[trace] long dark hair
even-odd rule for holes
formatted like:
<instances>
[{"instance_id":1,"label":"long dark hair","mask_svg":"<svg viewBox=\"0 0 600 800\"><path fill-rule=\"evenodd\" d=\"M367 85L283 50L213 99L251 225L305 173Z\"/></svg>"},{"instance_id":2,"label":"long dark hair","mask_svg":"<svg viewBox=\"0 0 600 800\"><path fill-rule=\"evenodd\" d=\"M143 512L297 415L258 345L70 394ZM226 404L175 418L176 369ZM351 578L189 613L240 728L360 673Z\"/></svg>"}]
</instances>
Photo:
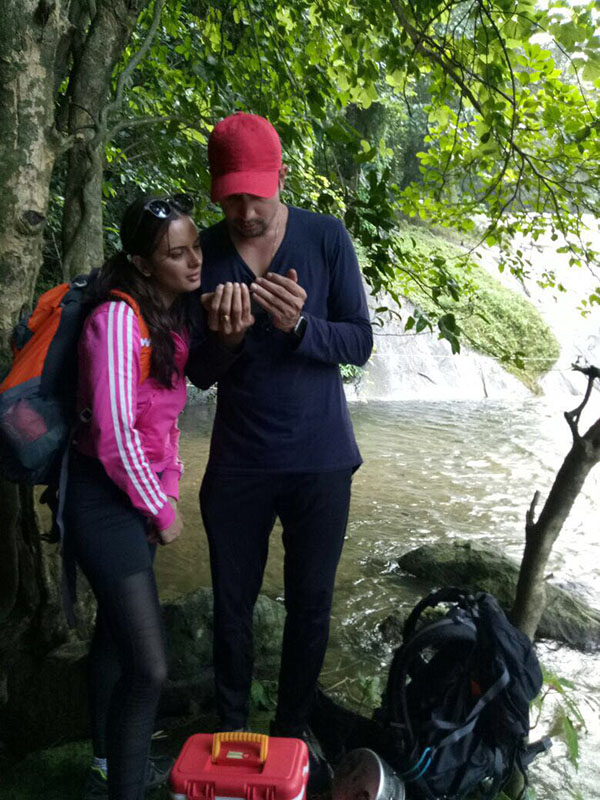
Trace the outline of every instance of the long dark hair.
<instances>
[{"instance_id":1,"label":"long dark hair","mask_svg":"<svg viewBox=\"0 0 600 800\"><path fill-rule=\"evenodd\" d=\"M196 293L184 294L177 297L169 309L164 306L151 282L137 270L131 259L134 254L147 258L151 257L172 221L185 215L172 206L170 214L165 218L156 217L147 209L148 203L161 198L146 194L129 205L124 214L120 229L120 235L123 248L104 263L93 288L92 304L96 305L111 299L111 291L117 289L129 294L139 305L141 314L149 328L152 347L150 375L169 388L173 386L173 377L177 370L175 362L175 345L170 331L192 330L196 323L196 315L192 310L193 302L197 303Z\"/></svg>"}]
</instances>

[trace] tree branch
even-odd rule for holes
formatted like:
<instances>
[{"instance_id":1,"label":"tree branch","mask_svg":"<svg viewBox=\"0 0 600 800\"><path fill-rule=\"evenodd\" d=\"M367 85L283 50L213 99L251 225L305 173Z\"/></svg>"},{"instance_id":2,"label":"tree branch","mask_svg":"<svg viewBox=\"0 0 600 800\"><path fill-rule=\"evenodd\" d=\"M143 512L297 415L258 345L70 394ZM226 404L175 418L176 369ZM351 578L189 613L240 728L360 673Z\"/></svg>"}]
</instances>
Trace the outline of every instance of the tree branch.
<instances>
[{"instance_id":1,"label":"tree branch","mask_svg":"<svg viewBox=\"0 0 600 800\"><path fill-rule=\"evenodd\" d=\"M575 362L572 366L572 370L580 372L588 377L588 381L586 391L583 399L580 405L576 408L569 412L564 413L565 418L571 430L574 441L581 439L578 428L578 425L582 411L588 402L593 388L594 381L600 378L600 369L591 365L584 368Z\"/></svg>"},{"instance_id":2,"label":"tree branch","mask_svg":"<svg viewBox=\"0 0 600 800\"><path fill-rule=\"evenodd\" d=\"M529 508L526 514L526 534L528 534L532 531L535 526L535 510L540 498L540 492L536 490Z\"/></svg>"},{"instance_id":3,"label":"tree branch","mask_svg":"<svg viewBox=\"0 0 600 800\"><path fill-rule=\"evenodd\" d=\"M455 66L449 59L444 57L434 49L428 49L424 44L425 40L431 48L432 43L430 39L416 29L408 19L397 0L390 0L391 6L401 26L410 37L415 47L415 50L419 52L426 58L439 65L461 90L478 112L483 114L483 110L479 102L464 79L456 72Z\"/></svg>"},{"instance_id":4,"label":"tree branch","mask_svg":"<svg viewBox=\"0 0 600 800\"><path fill-rule=\"evenodd\" d=\"M139 127L161 123L165 123L174 121L182 123L183 127L195 129L201 129L195 124L191 124L188 118L181 115L166 115L164 116L159 116L122 119L107 132L106 139L108 142L124 129ZM202 116L200 119L204 119Z\"/></svg>"},{"instance_id":5,"label":"tree branch","mask_svg":"<svg viewBox=\"0 0 600 800\"><path fill-rule=\"evenodd\" d=\"M106 105L102 110L100 116L97 133L90 145L92 149L98 146L106 137L109 116L115 110L120 107L126 82L146 54L153 40L159 25L161 15L165 0L155 0L154 12L152 22L142 44L136 53L132 57L120 74L117 83L114 100Z\"/></svg>"}]
</instances>

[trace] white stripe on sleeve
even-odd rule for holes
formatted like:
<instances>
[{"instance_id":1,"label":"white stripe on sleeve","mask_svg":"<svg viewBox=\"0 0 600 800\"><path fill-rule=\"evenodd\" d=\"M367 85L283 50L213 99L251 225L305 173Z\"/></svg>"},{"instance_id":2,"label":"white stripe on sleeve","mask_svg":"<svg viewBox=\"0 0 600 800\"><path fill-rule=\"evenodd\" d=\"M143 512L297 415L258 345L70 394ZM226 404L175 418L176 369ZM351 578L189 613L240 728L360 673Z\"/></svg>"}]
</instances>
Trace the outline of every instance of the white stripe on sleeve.
<instances>
[{"instance_id":1,"label":"white stripe on sleeve","mask_svg":"<svg viewBox=\"0 0 600 800\"><path fill-rule=\"evenodd\" d=\"M126 436L129 428L127 421L127 405L123 406L123 398L121 389L118 385L118 374L123 371L123 367L130 367L131 358L124 363L120 334L122 327L123 307L127 304L120 302L112 302L109 306L108 333L108 371L111 414L115 438L119 454L126 473L138 493L144 504L153 515L158 514L158 509L152 501L138 479L126 449L121 429L121 420L125 417L124 431ZM119 314L115 325L115 314L118 310ZM130 309L132 316L134 312Z\"/></svg>"},{"instance_id":2,"label":"white stripe on sleeve","mask_svg":"<svg viewBox=\"0 0 600 800\"><path fill-rule=\"evenodd\" d=\"M139 471L141 480L145 481L154 501L161 506L167 502L167 498L156 478L147 459L144 454L139 433L134 424L133 397L133 386L134 374L132 361L133 353L133 323L135 315L132 309L124 303L120 303L126 307L123 311L127 314L126 327L126 350L127 360L126 377L127 383L122 407L126 412L124 426L128 449L136 466ZM122 324L119 329L122 331ZM133 442L130 436L133 435Z\"/></svg>"}]
</instances>

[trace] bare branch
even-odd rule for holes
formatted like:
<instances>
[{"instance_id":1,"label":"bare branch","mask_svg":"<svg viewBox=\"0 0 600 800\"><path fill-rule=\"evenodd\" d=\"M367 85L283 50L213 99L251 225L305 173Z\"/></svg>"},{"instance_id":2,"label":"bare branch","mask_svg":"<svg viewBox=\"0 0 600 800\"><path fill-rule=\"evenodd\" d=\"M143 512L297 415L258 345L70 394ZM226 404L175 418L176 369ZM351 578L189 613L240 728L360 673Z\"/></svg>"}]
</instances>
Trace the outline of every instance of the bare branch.
<instances>
[{"instance_id":1,"label":"bare branch","mask_svg":"<svg viewBox=\"0 0 600 800\"><path fill-rule=\"evenodd\" d=\"M584 374L588 377L588 383L584 397L580 405L576 408L569 412L564 413L565 418L571 430L574 441L581 440L578 428L578 424L583 410L589 400L593 388L594 380L600 377L600 369L594 366L583 367L576 363L571 365L574 371L578 371Z\"/></svg>"},{"instance_id":2,"label":"bare branch","mask_svg":"<svg viewBox=\"0 0 600 800\"><path fill-rule=\"evenodd\" d=\"M577 363L572 364L572 368L574 371L578 371L582 373L592 380L596 379L600 379L600 368L592 365L586 366L584 367Z\"/></svg>"},{"instance_id":3,"label":"bare branch","mask_svg":"<svg viewBox=\"0 0 600 800\"><path fill-rule=\"evenodd\" d=\"M403 10L398 0L391 0L391 6L399 22L411 39L416 50L424 56L440 66L444 70L470 101L474 108L482 114L483 110L479 102L464 79L458 74L455 68L455 64L442 54L436 51L435 46L424 33L420 32L411 24ZM425 46L424 42L426 42L433 50Z\"/></svg>"},{"instance_id":4,"label":"bare branch","mask_svg":"<svg viewBox=\"0 0 600 800\"><path fill-rule=\"evenodd\" d=\"M531 503L529 509L526 514L526 534L533 529L535 525L535 510L540 498L540 492L536 490Z\"/></svg>"}]
</instances>

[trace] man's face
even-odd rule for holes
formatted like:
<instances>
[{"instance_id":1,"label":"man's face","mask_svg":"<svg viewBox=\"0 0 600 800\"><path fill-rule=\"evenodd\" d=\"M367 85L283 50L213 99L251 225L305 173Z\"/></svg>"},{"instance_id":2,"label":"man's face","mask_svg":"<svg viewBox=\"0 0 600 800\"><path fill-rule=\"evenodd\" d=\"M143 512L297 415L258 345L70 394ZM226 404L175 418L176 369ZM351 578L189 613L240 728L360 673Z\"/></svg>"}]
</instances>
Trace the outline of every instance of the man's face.
<instances>
[{"instance_id":1,"label":"man's face","mask_svg":"<svg viewBox=\"0 0 600 800\"><path fill-rule=\"evenodd\" d=\"M257 238L263 236L272 224L276 216L280 203L280 192L284 187L288 169L288 165L281 165L278 176L278 187L274 195L266 198L250 194L233 194L221 199L220 204L228 224L230 228L243 238Z\"/></svg>"},{"instance_id":2,"label":"man's face","mask_svg":"<svg viewBox=\"0 0 600 800\"><path fill-rule=\"evenodd\" d=\"M279 204L279 192L277 191L273 197L264 198L248 194L233 194L222 199L220 204L228 224L237 234L244 238L256 238L264 235L275 218Z\"/></svg>"}]
</instances>

